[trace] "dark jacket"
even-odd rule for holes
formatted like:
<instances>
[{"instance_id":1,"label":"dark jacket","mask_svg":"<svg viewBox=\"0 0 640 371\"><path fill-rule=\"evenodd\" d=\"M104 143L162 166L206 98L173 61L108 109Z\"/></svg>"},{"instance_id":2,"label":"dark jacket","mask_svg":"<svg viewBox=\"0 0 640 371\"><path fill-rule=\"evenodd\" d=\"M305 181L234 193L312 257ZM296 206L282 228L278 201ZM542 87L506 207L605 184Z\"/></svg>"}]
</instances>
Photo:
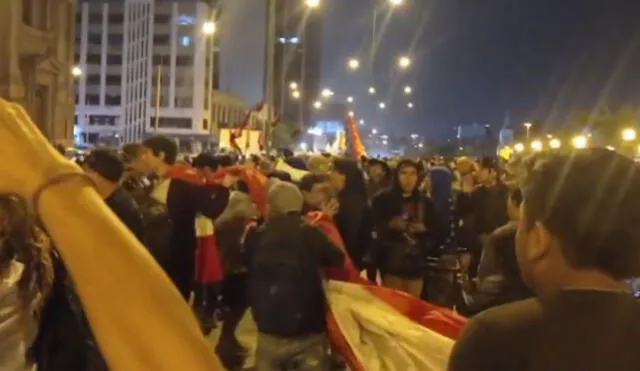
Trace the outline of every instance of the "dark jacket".
<instances>
[{"instance_id":1,"label":"dark jacket","mask_svg":"<svg viewBox=\"0 0 640 371\"><path fill-rule=\"evenodd\" d=\"M249 263L249 301L259 332L286 338L307 336L326 332L325 303L321 274L321 268L340 266L345 262L344 254L321 231L307 223L303 216L295 213L270 217L261 227L248 232L245 241L245 248Z\"/></svg>"}]
</instances>

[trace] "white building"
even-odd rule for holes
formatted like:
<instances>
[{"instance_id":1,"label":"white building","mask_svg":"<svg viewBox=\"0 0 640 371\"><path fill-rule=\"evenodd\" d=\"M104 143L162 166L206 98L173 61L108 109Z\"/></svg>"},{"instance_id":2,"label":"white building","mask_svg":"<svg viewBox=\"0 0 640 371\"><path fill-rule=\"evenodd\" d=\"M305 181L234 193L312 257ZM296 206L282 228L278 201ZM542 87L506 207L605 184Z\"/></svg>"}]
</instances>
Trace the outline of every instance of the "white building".
<instances>
[{"instance_id":1,"label":"white building","mask_svg":"<svg viewBox=\"0 0 640 371\"><path fill-rule=\"evenodd\" d=\"M77 85L77 126L76 137L79 142L89 144L101 143L114 144L136 141L154 133L172 136L185 141L212 141L221 123L233 124L242 120L247 106L237 104L227 105L214 98L217 94L219 53L210 35L203 33L203 25L212 18L213 12L207 3L195 0L172 1L168 0L127 0L84 3L79 7L76 30L78 66L82 72Z\"/></svg>"}]
</instances>

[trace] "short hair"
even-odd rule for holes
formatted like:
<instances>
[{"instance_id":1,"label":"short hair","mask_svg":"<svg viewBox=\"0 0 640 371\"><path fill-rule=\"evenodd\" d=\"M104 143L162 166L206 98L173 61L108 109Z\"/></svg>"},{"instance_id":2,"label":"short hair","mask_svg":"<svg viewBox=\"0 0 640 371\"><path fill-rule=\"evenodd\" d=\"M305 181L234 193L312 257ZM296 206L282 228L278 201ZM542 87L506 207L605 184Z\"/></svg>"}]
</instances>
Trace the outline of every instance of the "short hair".
<instances>
[{"instance_id":1,"label":"short hair","mask_svg":"<svg viewBox=\"0 0 640 371\"><path fill-rule=\"evenodd\" d=\"M301 191L306 192L310 192L314 186L321 183L325 183L329 181L329 176L322 174L318 174L310 173L305 175L300 179L299 183L299 187Z\"/></svg>"},{"instance_id":2,"label":"short hair","mask_svg":"<svg viewBox=\"0 0 640 371\"><path fill-rule=\"evenodd\" d=\"M95 149L86 157L84 165L97 173L102 177L114 183L119 182L124 173L125 167L123 161L116 150L110 149Z\"/></svg>"},{"instance_id":3,"label":"short hair","mask_svg":"<svg viewBox=\"0 0 640 371\"><path fill-rule=\"evenodd\" d=\"M562 153L541 157L537 159L525 177L523 186L524 204L524 228L532 228L537 221L543 224L560 242L564 257L571 266L578 269L592 268L602 271L617 279L621 279L640 275L640 174L638 167L632 160L612 151L604 149L586 149L575 152Z\"/></svg>"},{"instance_id":4,"label":"short hair","mask_svg":"<svg viewBox=\"0 0 640 371\"><path fill-rule=\"evenodd\" d=\"M172 165L176 163L178 151L178 147L175 141L168 137L160 135L156 135L158 136L153 136L147 139L142 142L142 146L143 146L151 150L154 155L159 156L162 152L164 155L164 162L169 165Z\"/></svg>"},{"instance_id":5,"label":"short hair","mask_svg":"<svg viewBox=\"0 0 640 371\"><path fill-rule=\"evenodd\" d=\"M202 169L208 167L214 170L218 168L219 164L218 159L216 155L212 153L205 152L199 154L195 157L193 161L193 165L195 168Z\"/></svg>"},{"instance_id":6,"label":"short hair","mask_svg":"<svg viewBox=\"0 0 640 371\"><path fill-rule=\"evenodd\" d=\"M218 155L217 158L218 166L222 167L223 168L233 166L235 162L234 158L230 155L226 154L222 155Z\"/></svg>"},{"instance_id":7,"label":"short hair","mask_svg":"<svg viewBox=\"0 0 640 371\"><path fill-rule=\"evenodd\" d=\"M495 157L491 156L484 156L479 159L478 164L480 167L485 169L497 171L498 169L498 164Z\"/></svg>"}]
</instances>

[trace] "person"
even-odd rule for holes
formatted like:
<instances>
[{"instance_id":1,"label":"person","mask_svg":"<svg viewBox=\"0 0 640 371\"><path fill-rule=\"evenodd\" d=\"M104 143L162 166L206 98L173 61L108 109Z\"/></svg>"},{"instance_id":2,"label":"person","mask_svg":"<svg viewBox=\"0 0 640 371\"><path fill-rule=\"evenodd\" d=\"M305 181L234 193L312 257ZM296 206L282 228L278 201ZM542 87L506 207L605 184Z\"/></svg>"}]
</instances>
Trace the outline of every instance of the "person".
<instances>
[{"instance_id":1,"label":"person","mask_svg":"<svg viewBox=\"0 0 640 371\"><path fill-rule=\"evenodd\" d=\"M268 189L269 217L262 226L247 233L245 243L249 267L248 296L251 309L259 331L256 364L256 371L295 370L309 370L326 371L329 365L327 327L325 316L325 300L320 269L326 267L341 267L344 263L344 254L319 230L306 222L301 214L303 196L294 184L276 180Z\"/></svg>"},{"instance_id":2,"label":"person","mask_svg":"<svg viewBox=\"0 0 640 371\"><path fill-rule=\"evenodd\" d=\"M40 317L38 316L51 289L53 278L53 270L50 255L50 241L42 231L36 227L32 216L28 213L26 204L23 199L14 195L2 195L0 199L0 232L2 239L0 246L0 311L0 370L25 371L33 369L32 360L27 358L27 351L34 341Z\"/></svg>"},{"instance_id":3,"label":"person","mask_svg":"<svg viewBox=\"0 0 640 371\"><path fill-rule=\"evenodd\" d=\"M44 227L55 243L73 280L95 337L110 368L117 370L152 369L158 371L189 370L217 371L222 369L210 346L204 339L190 308L141 244L109 210L81 169L56 151L29 117L22 106L0 99L0 140L4 144L2 148L3 161L0 165L4 175L0 183L0 193L15 193L26 199L31 200ZM1 359L5 361L5 353L4 348Z\"/></svg>"},{"instance_id":4,"label":"person","mask_svg":"<svg viewBox=\"0 0 640 371\"><path fill-rule=\"evenodd\" d=\"M175 167L178 151L175 141L167 137L161 136L153 136L142 142L143 149L137 158L133 159L131 163L134 168L146 174L156 174L160 180L150 195L157 200L166 204L173 227L171 242L170 265L166 271L186 300L190 296L195 275L195 253L197 244L195 222L199 213L213 220L224 211L228 202L229 194L230 178L225 178L225 184L214 184L207 186L201 183L197 184L171 175Z\"/></svg>"},{"instance_id":5,"label":"person","mask_svg":"<svg viewBox=\"0 0 640 371\"><path fill-rule=\"evenodd\" d=\"M381 269L383 273L382 282L384 286L406 292L414 296L420 296L423 288L426 260L429 248L429 229L435 228L435 210L432 202L418 190L420 166L414 162L406 159L399 162L394 178L394 182L391 188L379 194L373 201L373 209L376 222L376 228L379 253L382 264Z\"/></svg>"},{"instance_id":6,"label":"person","mask_svg":"<svg viewBox=\"0 0 640 371\"><path fill-rule=\"evenodd\" d=\"M391 170L387 163L377 159L373 158L366 162L366 169L368 177L367 186L367 194L369 201L380 192L390 186Z\"/></svg>"},{"instance_id":7,"label":"person","mask_svg":"<svg viewBox=\"0 0 640 371\"><path fill-rule=\"evenodd\" d=\"M105 149L94 149L86 158L83 167L86 173L90 176L94 183L97 191L105 201L108 206L139 240L144 243L145 237L143 221L137 205L133 197L120 186L120 182L123 176L125 168L123 162L116 151Z\"/></svg>"},{"instance_id":8,"label":"person","mask_svg":"<svg viewBox=\"0 0 640 371\"><path fill-rule=\"evenodd\" d=\"M304 199L303 214L306 214L313 211L323 211L329 216L334 217L337 213L339 209L339 204L335 197L335 195L328 175L310 173L303 176L299 183L299 188L302 193Z\"/></svg>"},{"instance_id":9,"label":"person","mask_svg":"<svg viewBox=\"0 0 640 371\"><path fill-rule=\"evenodd\" d=\"M336 190L339 207L339 211L335 217L335 221L350 257L359 270L364 268L363 259L371 240L371 231L373 222L370 217L369 208L366 196L366 187L363 173L360 169L357 162L349 159L341 158L335 158L333 164L329 177L331 183Z\"/></svg>"},{"instance_id":10,"label":"person","mask_svg":"<svg viewBox=\"0 0 640 371\"><path fill-rule=\"evenodd\" d=\"M557 153L534 159L523 182L523 196L516 238L516 256L525 283L534 290L536 298L515 302L487 310L472 319L455 345L450 358L449 371L486 370L534 370L557 371L563 370L600 371L606 370L629 371L638 369L637 344L640 340L640 305L628 290L625 278L640 276L640 171L634 161L615 152L604 149L586 149L575 152Z\"/></svg>"}]
</instances>

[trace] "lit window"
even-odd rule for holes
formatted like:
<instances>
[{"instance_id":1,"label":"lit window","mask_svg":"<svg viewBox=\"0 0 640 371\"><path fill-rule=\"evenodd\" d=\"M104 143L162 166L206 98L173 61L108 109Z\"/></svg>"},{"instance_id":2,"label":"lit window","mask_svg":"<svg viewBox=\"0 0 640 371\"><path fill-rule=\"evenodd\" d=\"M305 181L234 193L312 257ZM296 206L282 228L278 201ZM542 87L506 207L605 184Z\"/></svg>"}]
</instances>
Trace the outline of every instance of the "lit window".
<instances>
[{"instance_id":1,"label":"lit window","mask_svg":"<svg viewBox=\"0 0 640 371\"><path fill-rule=\"evenodd\" d=\"M287 39L283 37L280 37L279 40L280 43L283 44L287 43Z\"/></svg>"},{"instance_id":2,"label":"lit window","mask_svg":"<svg viewBox=\"0 0 640 371\"><path fill-rule=\"evenodd\" d=\"M184 14L182 14L177 17L177 21L178 25L191 25L195 24L195 20L193 16L188 15Z\"/></svg>"},{"instance_id":3,"label":"lit window","mask_svg":"<svg viewBox=\"0 0 640 371\"><path fill-rule=\"evenodd\" d=\"M289 43L294 44L298 44L300 41L298 37L293 37L289 39Z\"/></svg>"},{"instance_id":4,"label":"lit window","mask_svg":"<svg viewBox=\"0 0 640 371\"><path fill-rule=\"evenodd\" d=\"M191 46L192 42L192 40L190 36L181 36L180 39L180 45L184 47L188 47Z\"/></svg>"}]
</instances>

